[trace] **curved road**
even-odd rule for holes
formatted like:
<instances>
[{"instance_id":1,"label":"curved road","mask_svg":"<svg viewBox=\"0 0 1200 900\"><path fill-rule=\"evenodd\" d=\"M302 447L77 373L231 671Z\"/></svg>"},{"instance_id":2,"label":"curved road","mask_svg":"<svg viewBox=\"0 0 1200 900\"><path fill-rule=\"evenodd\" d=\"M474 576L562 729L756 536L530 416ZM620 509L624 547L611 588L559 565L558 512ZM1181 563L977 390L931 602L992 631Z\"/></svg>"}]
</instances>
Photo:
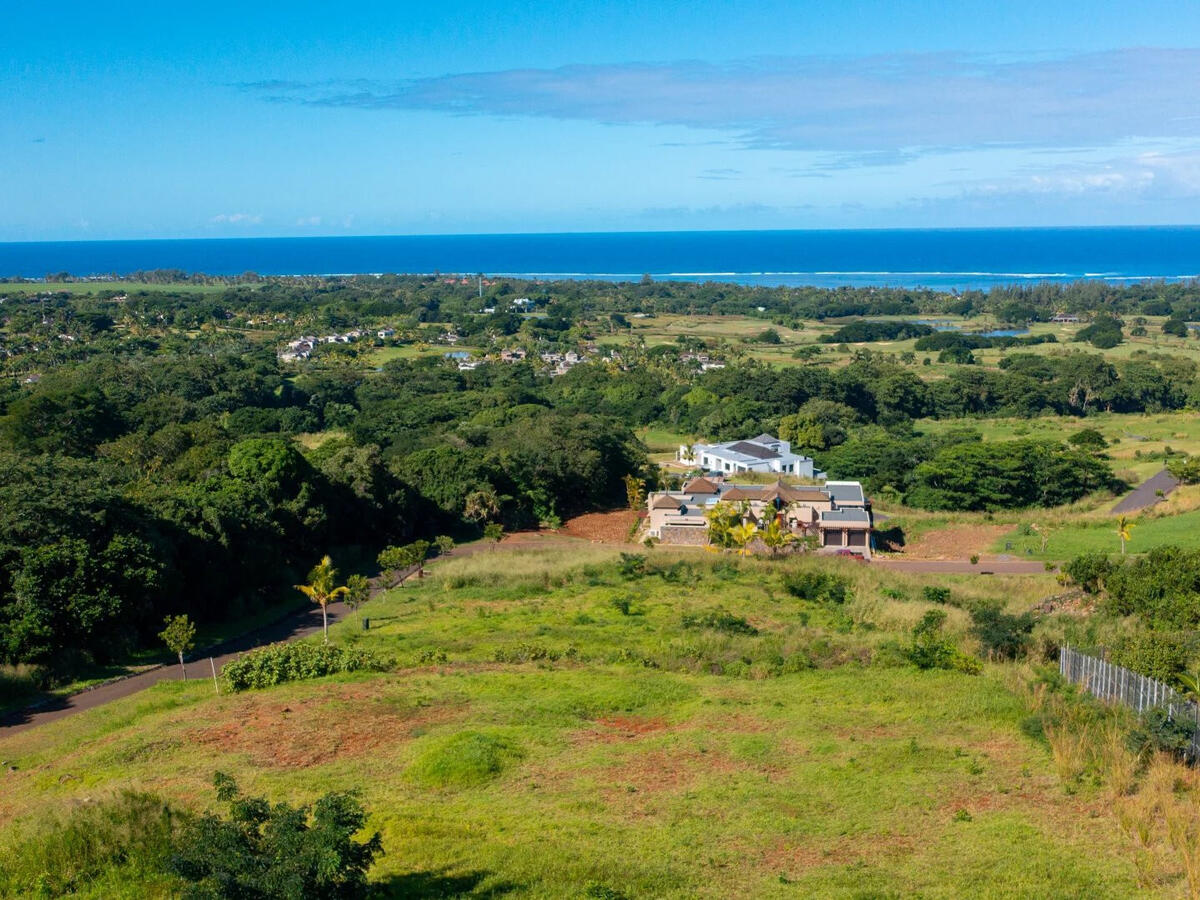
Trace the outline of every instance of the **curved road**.
<instances>
[{"instance_id":1,"label":"curved road","mask_svg":"<svg viewBox=\"0 0 1200 900\"><path fill-rule=\"evenodd\" d=\"M178 680L182 676L178 664L168 664L67 696L53 698L39 705L8 713L0 718L0 738L135 694L164 680ZM188 679L211 679L212 671L209 661L210 655L217 669L247 650L266 644L299 639L322 631L322 617L319 607L314 606L286 617L270 625L220 644L204 652L204 656L188 662L186 666ZM350 610L341 603L328 606L330 624L344 618Z\"/></svg>"}]
</instances>

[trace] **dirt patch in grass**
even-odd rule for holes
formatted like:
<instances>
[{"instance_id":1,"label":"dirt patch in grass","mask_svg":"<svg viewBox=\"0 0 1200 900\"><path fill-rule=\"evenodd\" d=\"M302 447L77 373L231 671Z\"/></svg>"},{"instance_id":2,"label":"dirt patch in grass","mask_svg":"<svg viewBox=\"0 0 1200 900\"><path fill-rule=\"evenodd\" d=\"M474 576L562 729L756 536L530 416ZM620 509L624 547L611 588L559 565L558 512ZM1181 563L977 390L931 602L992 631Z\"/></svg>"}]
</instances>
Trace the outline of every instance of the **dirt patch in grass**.
<instances>
[{"instance_id":1,"label":"dirt patch in grass","mask_svg":"<svg viewBox=\"0 0 1200 900\"><path fill-rule=\"evenodd\" d=\"M596 542L617 543L626 543L630 528L635 519L636 515L633 511L626 509L586 514L567 520L559 531L560 534Z\"/></svg>"},{"instance_id":2,"label":"dirt patch in grass","mask_svg":"<svg viewBox=\"0 0 1200 900\"><path fill-rule=\"evenodd\" d=\"M306 768L339 759L361 756L383 747L408 741L422 734L427 727L453 720L461 715L462 710L454 706L442 705L404 708L380 701L376 691L343 689L326 701L299 700L279 701L261 697L248 697L234 706L225 720L187 733L187 740L224 752L245 753L256 765L279 768Z\"/></svg>"},{"instance_id":3,"label":"dirt patch in grass","mask_svg":"<svg viewBox=\"0 0 1200 900\"><path fill-rule=\"evenodd\" d=\"M953 525L928 531L903 548L902 555L906 558L931 559L963 559L975 554L986 556L989 547L1013 529L1011 525Z\"/></svg>"},{"instance_id":4,"label":"dirt patch in grass","mask_svg":"<svg viewBox=\"0 0 1200 900\"><path fill-rule=\"evenodd\" d=\"M597 719L595 728L586 729L577 734L577 740L590 742L611 743L633 740L666 730L668 726L663 718L647 718L631 716L611 716Z\"/></svg>"},{"instance_id":5,"label":"dirt patch in grass","mask_svg":"<svg viewBox=\"0 0 1200 900\"><path fill-rule=\"evenodd\" d=\"M844 866L862 862L873 864L895 861L912 853L916 845L915 839L895 834L866 834L852 837L848 836L832 840L816 838L802 844L789 840L781 840L762 853L762 866L770 871L790 873L823 866Z\"/></svg>"},{"instance_id":6,"label":"dirt patch in grass","mask_svg":"<svg viewBox=\"0 0 1200 900\"><path fill-rule=\"evenodd\" d=\"M734 759L721 751L674 747L651 750L632 756L624 762L605 769L599 780L608 787L601 790L602 797L609 803L637 802L637 798L666 793L678 793L698 781L715 774L729 776L738 774L777 775L781 770L750 764Z\"/></svg>"}]
</instances>

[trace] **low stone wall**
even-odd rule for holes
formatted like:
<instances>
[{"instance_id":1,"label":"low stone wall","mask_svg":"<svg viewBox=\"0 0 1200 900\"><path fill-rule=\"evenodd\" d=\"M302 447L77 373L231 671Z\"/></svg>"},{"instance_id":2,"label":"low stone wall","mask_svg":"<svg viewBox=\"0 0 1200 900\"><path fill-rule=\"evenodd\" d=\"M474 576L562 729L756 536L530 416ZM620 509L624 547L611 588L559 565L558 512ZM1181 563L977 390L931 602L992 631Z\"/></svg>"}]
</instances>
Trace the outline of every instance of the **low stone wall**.
<instances>
[{"instance_id":1,"label":"low stone wall","mask_svg":"<svg viewBox=\"0 0 1200 900\"><path fill-rule=\"evenodd\" d=\"M660 540L662 544L671 545L703 546L709 543L707 528L692 526L683 526L663 525L660 530Z\"/></svg>"}]
</instances>

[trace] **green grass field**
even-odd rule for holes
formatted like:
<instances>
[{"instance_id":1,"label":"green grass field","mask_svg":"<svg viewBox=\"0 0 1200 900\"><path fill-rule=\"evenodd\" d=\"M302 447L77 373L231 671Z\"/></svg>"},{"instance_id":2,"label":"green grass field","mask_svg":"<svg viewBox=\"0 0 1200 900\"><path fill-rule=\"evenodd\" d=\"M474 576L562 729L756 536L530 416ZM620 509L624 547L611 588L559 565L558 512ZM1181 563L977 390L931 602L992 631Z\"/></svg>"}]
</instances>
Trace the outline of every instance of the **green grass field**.
<instances>
[{"instance_id":1,"label":"green grass field","mask_svg":"<svg viewBox=\"0 0 1200 900\"><path fill-rule=\"evenodd\" d=\"M624 577L611 550L589 549L483 554L441 562L430 577L374 600L361 610L373 625L365 634L351 620L335 628L334 641L372 647L397 659L397 671L377 676L343 676L218 698L208 682L167 683L129 699L0 741L7 770L0 798L0 845L37 834L36 824L80 801L135 786L196 808L210 805L213 770L234 774L249 792L302 802L328 789L359 789L388 851L372 874L386 895L575 898L589 882L628 897L1144 897L1111 814L1097 790L1085 784L1068 794L1055 777L1049 751L1019 729L1027 710L1012 688L1013 669L988 665L982 675L918 671L887 653L929 606L879 592L884 585L915 599L924 581L829 559L820 564L850 580L855 598L839 607L794 599L781 588L780 572L819 563L742 561L706 554L651 554L668 576ZM1056 590L1049 575L981 581L964 576L938 581L965 597L1003 597L1016 610ZM722 609L750 621L756 635L684 626L684 616ZM166 896L170 886L124 884L119 872L81 896ZM949 628L969 647L963 613L950 608Z\"/></svg>"}]
</instances>

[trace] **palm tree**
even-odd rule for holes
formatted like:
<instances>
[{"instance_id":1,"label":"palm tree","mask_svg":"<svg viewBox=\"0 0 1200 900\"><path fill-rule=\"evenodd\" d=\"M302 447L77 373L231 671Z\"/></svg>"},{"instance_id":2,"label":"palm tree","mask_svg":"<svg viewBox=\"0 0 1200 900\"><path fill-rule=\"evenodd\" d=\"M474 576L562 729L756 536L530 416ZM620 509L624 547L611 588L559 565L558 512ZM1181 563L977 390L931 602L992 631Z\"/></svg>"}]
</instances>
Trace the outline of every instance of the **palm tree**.
<instances>
[{"instance_id":1,"label":"palm tree","mask_svg":"<svg viewBox=\"0 0 1200 900\"><path fill-rule=\"evenodd\" d=\"M749 546L759 534L758 527L754 523L744 522L733 527L730 531L730 539L737 548L738 556L748 556L752 554Z\"/></svg>"},{"instance_id":2,"label":"palm tree","mask_svg":"<svg viewBox=\"0 0 1200 900\"><path fill-rule=\"evenodd\" d=\"M1131 540L1131 532L1136 523L1129 521L1125 515L1118 516L1116 533L1120 540L1122 556L1126 554L1126 542Z\"/></svg>"},{"instance_id":3,"label":"palm tree","mask_svg":"<svg viewBox=\"0 0 1200 900\"><path fill-rule=\"evenodd\" d=\"M785 547L797 541L797 537L784 527L780 517L777 516L769 520L761 532L762 541L770 550L773 556Z\"/></svg>"},{"instance_id":4,"label":"palm tree","mask_svg":"<svg viewBox=\"0 0 1200 900\"><path fill-rule=\"evenodd\" d=\"M330 602L343 595L349 593L349 589L344 586L335 586L337 571L333 566L330 555L325 555L320 562L308 575L309 583L295 587L321 607L323 619L323 627L324 639L328 642L328 629L327 606Z\"/></svg>"},{"instance_id":5,"label":"palm tree","mask_svg":"<svg viewBox=\"0 0 1200 900\"><path fill-rule=\"evenodd\" d=\"M732 544L732 529L741 522L741 514L729 503L721 500L704 513L708 523L709 548L728 549Z\"/></svg>"}]
</instances>

